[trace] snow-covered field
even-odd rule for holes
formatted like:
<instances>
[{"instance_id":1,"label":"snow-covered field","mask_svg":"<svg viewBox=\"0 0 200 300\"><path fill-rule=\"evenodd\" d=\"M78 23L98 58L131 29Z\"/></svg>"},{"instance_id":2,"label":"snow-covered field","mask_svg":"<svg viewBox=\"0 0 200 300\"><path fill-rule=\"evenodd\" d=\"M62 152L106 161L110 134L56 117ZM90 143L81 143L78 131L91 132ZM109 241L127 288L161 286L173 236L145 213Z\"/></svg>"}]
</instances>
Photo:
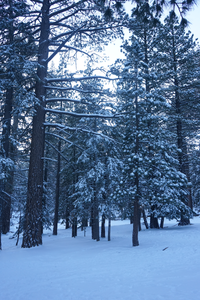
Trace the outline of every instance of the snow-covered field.
<instances>
[{"instance_id":1,"label":"snow-covered field","mask_svg":"<svg viewBox=\"0 0 200 300\"><path fill-rule=\"evenodd\" d=\"M71 230L59 229L58 236L53 236L50 231L44 234L42 246L29 249L20 249L21 239L18 247L15 246L16 240L10 239L8 235L2 237L3 251L0 251L0 300L55 300L59 299L72 300L171 300L200 300L200 217L191 220L191 225L183 227L178 227L176 221L166 221L164 229L158 229L142 230L139 234L140 247L131 247L132 225L127 221L112 221L112 240L103 239L99 242L91 240L89 227L86 232L86 237L79 229L77 238L71 238Z\"/></svg>"}]
</instances>

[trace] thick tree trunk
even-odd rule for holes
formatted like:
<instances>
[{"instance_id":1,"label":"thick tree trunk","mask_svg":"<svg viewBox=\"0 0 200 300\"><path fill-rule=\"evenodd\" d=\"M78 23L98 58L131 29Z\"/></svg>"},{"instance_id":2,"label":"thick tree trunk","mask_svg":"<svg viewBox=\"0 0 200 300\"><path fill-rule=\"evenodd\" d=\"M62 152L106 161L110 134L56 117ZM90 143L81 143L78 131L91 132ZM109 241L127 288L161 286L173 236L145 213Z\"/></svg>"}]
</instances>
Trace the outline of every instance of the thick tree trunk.
<instances>
[{"instance_id":1,"label":"thick tree trunk","mask_svg":"<svg viewBox=\"0 0 200 300\"><path fill-rule=\"evenodd\" d=\"M45 79L47 75L47 65L46 60L48 57L48 47L49 25L49 0L43 0L41 32L39 45L38 56L38 62L39 64L37 73L38 79L36 86L36 96L40 101L40 105L37 106L35 115L33 118L32 139L31 144L31 150L29 167L27 200L25 218L26 219L23 237L22 247L28 248L42 244L42 206L43 184L43 167L44 145L45 134L44 129L45 114L44 110L45 104Z\"/></svg>"},{"instance_id":2,"label":"thick tree trunk","mask_svg":"<svg viewBox=\"0 0 200 300\"><path fill-rule=\"evenodd\" d=\"M159 229L159 227L158 218L153 215L151 215L150 218L150 228L155 228Z\"/></svg>"}]
</instances>

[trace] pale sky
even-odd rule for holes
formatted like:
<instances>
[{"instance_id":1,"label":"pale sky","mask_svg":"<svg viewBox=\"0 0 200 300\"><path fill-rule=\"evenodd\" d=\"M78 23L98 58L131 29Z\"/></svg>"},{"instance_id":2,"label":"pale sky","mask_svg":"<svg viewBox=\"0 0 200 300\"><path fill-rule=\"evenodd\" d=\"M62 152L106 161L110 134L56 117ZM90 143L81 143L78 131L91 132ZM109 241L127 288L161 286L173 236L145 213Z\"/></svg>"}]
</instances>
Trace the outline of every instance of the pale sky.
<instances>
[{"instance_id":1,"label":"pale sky","mask_svg":"<svg viewBox=\"0 0 200 300\"><path fill-rule=\"evenodd\" d=\"M198 38L200 44L200 0L196 0L197 5L194 5L193 9L192 9L187 13L185 17L189 22L188 30L190 30L193 35L194 33L194 37L197 38ZM122 41L118 39L117 40L112 42L109 46L106 47L106 53L109 57L109 64L113 64L117 58L122 57L122 55L120 52L120 46L122 43ZM131 10L133 6L130 1L126 5L127 14Z\"/></svg>"},{"instance_id":2,"label":"pale sky","mask_svg":"<svg viewBox=\"0 0 200 300\"><path fill-rule=\"evenodd\" d=\"M195 37L199 39L200 42L200 1L198 0L196 1L197 5L194 6L192 10L187 13L186 17L189 21L190 23L189 30L193 33Z\"/></svg>"}]
</instances>

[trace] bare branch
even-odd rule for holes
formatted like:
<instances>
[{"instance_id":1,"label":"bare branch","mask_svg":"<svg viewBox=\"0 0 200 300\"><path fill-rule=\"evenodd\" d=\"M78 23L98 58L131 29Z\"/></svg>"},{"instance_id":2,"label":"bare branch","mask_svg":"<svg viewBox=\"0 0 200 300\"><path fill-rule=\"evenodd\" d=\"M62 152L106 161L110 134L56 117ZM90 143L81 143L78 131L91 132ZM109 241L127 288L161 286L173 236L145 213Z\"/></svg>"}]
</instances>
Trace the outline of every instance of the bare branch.
<instances>
[{"instance_id":1,"label":"bare branch","mask_svg":"<svg viewBox=\"0 0 200 300\"><path fill-rule=\"evenodd\" d=\"M63 159L67 161L68 163L69 161L57 148L48 141L46 139L45 142L49 145L57 152L63 157Z\"/></svg>"}]
</instances>

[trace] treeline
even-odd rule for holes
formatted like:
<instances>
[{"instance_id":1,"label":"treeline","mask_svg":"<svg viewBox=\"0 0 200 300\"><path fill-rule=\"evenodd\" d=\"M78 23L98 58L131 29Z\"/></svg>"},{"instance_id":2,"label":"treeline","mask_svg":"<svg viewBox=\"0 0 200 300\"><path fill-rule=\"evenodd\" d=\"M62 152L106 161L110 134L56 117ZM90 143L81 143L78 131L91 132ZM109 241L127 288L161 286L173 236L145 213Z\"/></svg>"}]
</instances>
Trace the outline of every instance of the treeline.
<instances>
[{"instance_id":1,"label":"treeline","mask_svg":"<svg viewBox=\"0 0 200 300\"><path fill-rule=\"evenodd\" d=\"M164 218L177 219L180 225L188 224L195 208L199 208L199 152L198 143L199 121L200 57L199 46L191 34L187 32L184 17L181 23L173 10L162 24L159 18L162 8L160 4L150 6L148 1L139 3L133 8L131 18L126 15L121 2L113 1L108 2L90 0L72 1L48 0L28 1L18 1L10 0L0 2L0 34L1 38L0 55L1 150L0 155L0 231L5 235L10 229L11 215L19 218L19 225L16 233L17 237L23 232L22 247L30 247L42 244L42 236L43 228L53 226L53 234L57 234L58 221L62 220L67 228L72 227L72 237L76 237L78 225L84 228L90 224L92 231L92 238L98 241L100 237L99 223L101 219L101 237L105 237L105 220L108 219L108 240L111 239L110 231L111 221L114 217L129 218L133 224L133 246L139 245L138 231L141 227L141 215L148 229L147 215L150 217L150 228L163 227ZM109 68L99 67L96 52L100 52L103 44L107 44L113 38L122 36L124 26L130 30L130 39L121 46L126 58L117 60L115 64ZM70 72L72 64L76 64L77 54L85 63L85 71ZM60 58L59 67L47 67L57 54ZM183 10L188 8L190 3L184 3Z\"/></svg>"}]
</instances>

